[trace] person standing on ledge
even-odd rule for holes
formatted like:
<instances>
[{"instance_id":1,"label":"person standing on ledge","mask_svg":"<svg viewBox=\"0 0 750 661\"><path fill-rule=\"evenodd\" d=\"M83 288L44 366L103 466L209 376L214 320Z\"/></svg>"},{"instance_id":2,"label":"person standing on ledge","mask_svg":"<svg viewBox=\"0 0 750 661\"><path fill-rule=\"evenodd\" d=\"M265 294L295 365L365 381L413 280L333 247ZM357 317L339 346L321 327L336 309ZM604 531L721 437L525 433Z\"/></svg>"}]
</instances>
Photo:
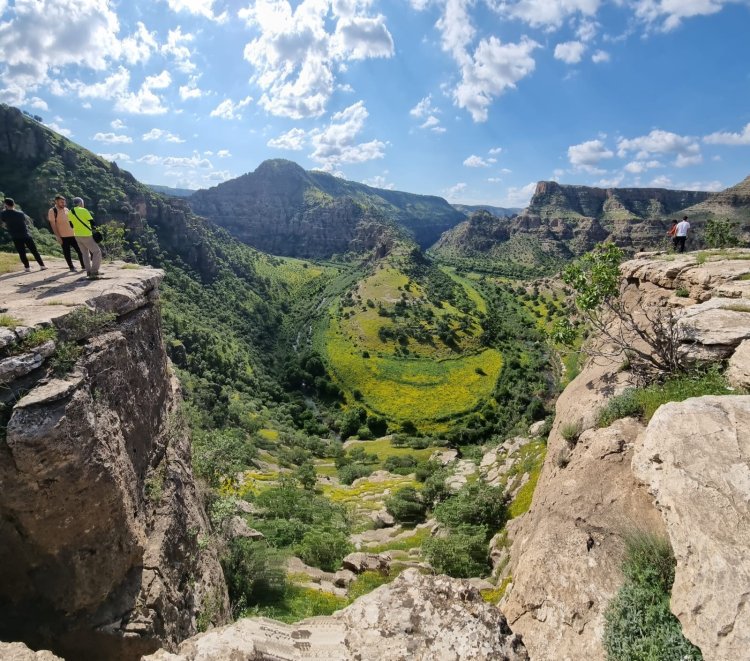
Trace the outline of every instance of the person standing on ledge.
<instances>
[{"instance_id":1,"label":"person standing on ledge","mask_svg":"<svg viewBox=\"0 0 750 661\"><path fill-rule=\"evenodd\" d=\"M95 279L99 277L99 270L102 258L102 252L98 245L93 238L93 225L94 219L90 212L85 208L83 199L76 196L73 200L73 207L69 212L69 219L73 226L74 236L82 254L84 266L90 279Z\"/></svg>"},{"instance_id":2,"label":"person standing on ledge","mask_svg":"<svg viewBox=\"0 0 750 661\"><path fill-rule=\"evenodd\" d=\"M690 227L687 216L684 216L682 221L678 223L675 236L677 250L682 254L685 250L685 245Z\"/></svg>"},{"instance_id":3,"label":"person standing on ledge","mask_svg":"<svg viewBox=\"0 0 750 661\"><path fill-rule=\"evenodd\" d=\"M54 206L48 211L48 220L52 230L55 235L58 242L62 247L64 256L70 271L74 272L77 270L72 261L71 254L71 248L76 251L82 270L84 266L82 254L74 235L73 225L68 216L69 211L65 204L66 200L62 195L59 194L54 197Z\"/></svg>"},{"instance_id":4,"label":"person standing on ledge","mask_svg":"<svg viewBox=\"0 0 750 661\"><path fill-rule=\"evenodd\" d=\"M6 226L26 272L30 272L30 265L26 253L27 247L39 265L41 270L47 269L29 232L25 214L15 208L15 203L13 199L5 197L4 202L5 208L0 214L0 219Z\"/></svg>"}]
</instances>

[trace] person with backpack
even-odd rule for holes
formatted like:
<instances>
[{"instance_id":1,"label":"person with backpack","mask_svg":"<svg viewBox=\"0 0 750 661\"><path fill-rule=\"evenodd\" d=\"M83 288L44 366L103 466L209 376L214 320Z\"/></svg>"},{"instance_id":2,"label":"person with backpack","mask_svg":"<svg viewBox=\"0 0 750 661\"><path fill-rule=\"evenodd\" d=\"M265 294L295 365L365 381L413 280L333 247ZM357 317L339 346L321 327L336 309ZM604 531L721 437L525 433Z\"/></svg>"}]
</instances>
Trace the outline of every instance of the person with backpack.
<instances>
[{"instance_id":1,"label":"person with backpack","mask_svg":"<svg viewBox=\"0 0 750 661\"><path fill-rule=\"evenodd\" d=\"M92 215L84 206L84 200L80 197L74 197L73 202L73 208L69 210L69 219L73 226L73 230L76 241L81 251L88 279L99 279L99 270L102 258L102 252L94 238L94 219Z\"/></svg>"},{"instance_id":2,"label":"person with backpack","mask_svg":"<svg viewBox=\"0 0 750 661\"><path fill-rule=\"evenodd\" d=\"M25 214L15 208L15 203L13 199L6 197L4 200L5 209L0 213L0 219L6 226L26 272L30 272L30 265L26 253L27 248L32 254L39 265L42 271L47 269L29 232Z\"/></svg>"},{"instance_id":3,"label":"person with backpack","mask_svg":"<svg viewBox=\"0 0 750 661\"><path fill-rule=\"evenodd\" d=\"M48 211L48 220L51 228L58 242L62 247L64 257L71 272L75 272L77 270L72 261L71 254L71 247L76 252L82 269L84 269L84 263L82 254L74 235L73 225L68 216L69 211L65 204L66 201L63 195L57 194L54 199L54 206Z\"/></svg>"}]
</instances>

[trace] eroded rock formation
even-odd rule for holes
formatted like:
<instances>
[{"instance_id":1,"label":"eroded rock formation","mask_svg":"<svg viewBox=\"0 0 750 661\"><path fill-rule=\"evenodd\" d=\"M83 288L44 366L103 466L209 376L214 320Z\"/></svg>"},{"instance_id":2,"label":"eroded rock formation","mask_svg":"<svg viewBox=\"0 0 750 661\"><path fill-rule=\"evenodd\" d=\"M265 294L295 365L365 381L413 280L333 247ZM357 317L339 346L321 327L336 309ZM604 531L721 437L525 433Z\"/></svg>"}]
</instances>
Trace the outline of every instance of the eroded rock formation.
<instances>
[{"instance_id":1,"label":"eroded rock formation","mask_svg":"<svg viewBox=\"0 0 750 661\"><path fill-rule=\"evenodd\" d=\"M0 621L0 636L6 640L23 640L34 648L46 647L70 659L135 659L164 645L171 647L197 631L197 619L224 621L227 607L226 586L215 554L198 543L209 531L191 473L189 440L178 410L179 391L164 351L156 299L161 272L153 269L124 269L116 264L105 267L106 279L91 282L62 270L57 259L45 274L10 273L0 277L4 313L18 320L18 326L5 334L1 365L32 353L43 358L13 372L14 380L6 380L2 392L6 426L0 440L0 604L4 614ZM57 328L51 351L25 350L22 338L43 327ZM55 375L46 366L76 345L82 353L65 374Z\"/></svg>"},{"instance_id":2,"label":"eroded rock formation","mask_svg":"<svg viewBox=\"0 0 750 661\"><path fill-rule=\"evenodd\" d=\"M467 582L442 576L426 576L413 569L407 569L393 583L381 587L330 617L315 617L290 626L263 618L242 619L231 625L205 633L183 643L175 655L161 650L143 661L233 661L237 659L273 659L279 661L303 659L324 659L328 661L431 661L438 659L449 661L523 661L529 658L520 637L512 633L499 610L483 601L478 590Z\"/></svg>"}]
</instances>

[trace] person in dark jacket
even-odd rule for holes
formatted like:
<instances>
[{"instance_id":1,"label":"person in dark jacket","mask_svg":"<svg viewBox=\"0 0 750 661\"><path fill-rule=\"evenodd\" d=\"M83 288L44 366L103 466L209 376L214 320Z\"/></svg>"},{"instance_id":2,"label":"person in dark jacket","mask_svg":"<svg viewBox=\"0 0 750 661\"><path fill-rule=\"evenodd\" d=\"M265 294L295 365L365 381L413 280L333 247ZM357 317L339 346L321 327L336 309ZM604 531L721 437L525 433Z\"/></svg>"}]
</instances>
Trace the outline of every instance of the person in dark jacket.
<instances>
[{"instance_id":1,"label":"person in dark jacket","mask_svg":"<svg viewBox=\"0 0 750 661\"><path fill-rule=\"evenodd\" d=\"M0 219L5 225L10 235L15 247L24 266L26 273L30 271L30 265L26 253L27 248L32 254L39 265L42 271L47 269L29 232L25 215L16 209L14 199L5 197L4 202L5 208L0 214Z\"/></svg>"}]
</instances>

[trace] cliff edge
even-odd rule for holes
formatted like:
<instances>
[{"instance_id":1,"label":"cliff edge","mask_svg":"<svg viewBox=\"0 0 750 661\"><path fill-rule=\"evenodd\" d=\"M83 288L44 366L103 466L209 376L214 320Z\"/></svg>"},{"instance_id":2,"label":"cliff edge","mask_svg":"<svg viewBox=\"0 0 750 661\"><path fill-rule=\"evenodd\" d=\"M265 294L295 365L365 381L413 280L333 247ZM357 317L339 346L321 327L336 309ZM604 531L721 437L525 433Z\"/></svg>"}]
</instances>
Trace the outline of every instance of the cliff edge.
<instances>
[{"instance_id":1,"label":"cliff edge","mask_svg":"<svg viewBox=\"0 0 750 661\"><path fill-rule=\"evenodd\" d=\"M170 648L197 631L201 622L225 622L227 607L226 587L216 555L199 542L209 531L191 472L189 437L179 414L179 389L164 351L158 307L158 285L164 275L159 270L116 263L107 266L104 280L91 281L71 272L58 260L49 260L50 269L42 273L12 272L0 276L0 408L0 608L0 639L22 640L34 648L46 647L68 659L136 659L163 646Z\"/></svg>"}]
</instances>

